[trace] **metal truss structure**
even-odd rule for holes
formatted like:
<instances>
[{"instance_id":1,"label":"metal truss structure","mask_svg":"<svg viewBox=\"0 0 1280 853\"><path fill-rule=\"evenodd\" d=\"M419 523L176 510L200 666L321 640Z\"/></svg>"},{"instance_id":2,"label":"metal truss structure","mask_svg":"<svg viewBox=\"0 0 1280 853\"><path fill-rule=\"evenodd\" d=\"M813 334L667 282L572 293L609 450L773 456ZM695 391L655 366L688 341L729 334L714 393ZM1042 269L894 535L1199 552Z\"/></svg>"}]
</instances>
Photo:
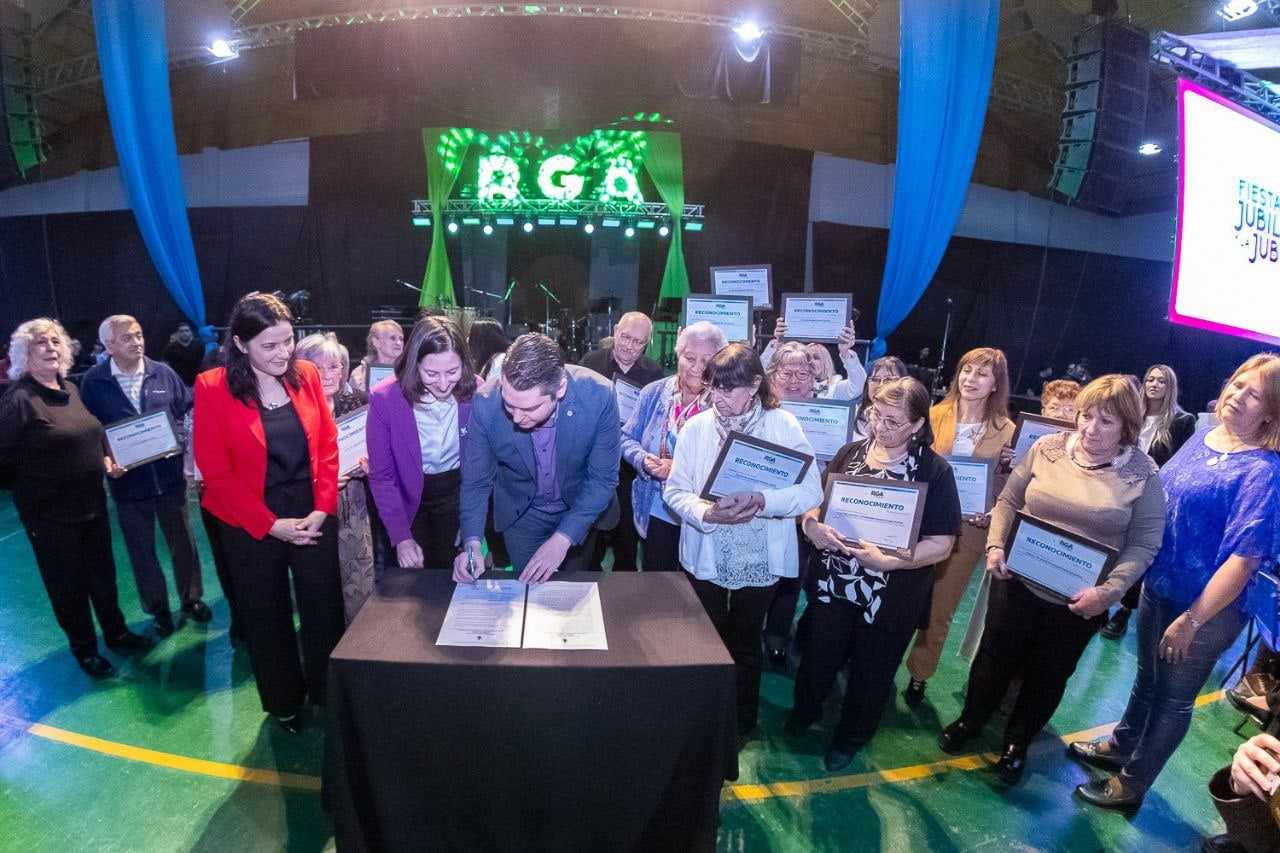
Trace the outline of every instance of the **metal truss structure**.
<instances>
[{"instance_id":1,"label":"metal truss structure","mask_svg":"<svg viewBox=\"0 0 1280 853\"><path fill-rule=\"evenodd\" d=\"M232 24L238 26L243 19L258 6L264 1L262 0L228 0Z\"/></svg>"},{"instance_id":2,"label":"metal truss structure","mask_svg":"<svg viewBox=\"0 0 1280 853\"><path fill-rule=\"evenodd\" d=\"M662 202L646 202L639 206L629 203L616 203L587 199L568 201L548 199L524 199L508 203L498 202L481 202L475 199L448 199L442 214L447 217L477 216L492 217L501 215L522 217L557 216L655 220L661 222L670 222L671 216L667 205ZM685 222L699 222L705 219L705 204L685 204L683 218ZM416 217L430 216L431 210L428 199L413 199L410 214Z\"/></svg>"},{"instance_id":3,"label":"metal truss structure","mask_svg":"<svg viewBox=\"0 0 1280 853\"><path fill-rule=\"evenodd\" d=\"M1273 122L1280 123L1280 92L1275 91L1264 81L1230 63L1214 58L1175 36L1165 32L1159 32L1152 38L1151 57L1154 62L1171 67L1178 74L1218 92L1233 101Z\"/></svg>"},{"instance_id":4,"label":"metal truss structure","mask_svg":"<svg viewBox=\"0 0 1280 853\"><path fill-rule=\"evenodd\" d=\"M850 22L861 37L865 38L869 37L870 19L874 16L877 6L875 0L829 0L834 9Z\"/></svg>"}]
</instances>

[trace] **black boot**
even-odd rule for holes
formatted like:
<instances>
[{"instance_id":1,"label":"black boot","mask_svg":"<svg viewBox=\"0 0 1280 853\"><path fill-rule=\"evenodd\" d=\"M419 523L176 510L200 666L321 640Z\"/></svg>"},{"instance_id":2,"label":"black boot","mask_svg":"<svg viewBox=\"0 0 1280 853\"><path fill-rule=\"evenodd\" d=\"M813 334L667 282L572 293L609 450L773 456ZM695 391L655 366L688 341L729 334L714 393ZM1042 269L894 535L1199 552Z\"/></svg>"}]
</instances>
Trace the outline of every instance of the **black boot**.
<instances>
[{"instance_id":1,"label":"black boot","mask_svg":"<svg viewBox=\"0 0 1280 853\"><path fill-rule=\"evenodd\" d=\"M1006 784L1013 785L1020 781L1025 769L1027 745L1010 743L1006 745L998 762L995 767L995 771L1000 780Z\"/></svg>"},{"instance_id":2,"label":"black boot","mask_svg":"<svg viewBox=\"0 0 1280 853\"><path fill-rule=\"evenodd\" d=\"M962 717L942 730L938 739L938 745L945 752L953 755L963 753L965 744L978 734L978 730L970 726Z\"/></svg>"},{"instance_id":3,"label":"black boot","mask_svg":"<svg viewBox=\"0 0 1280 853\"><path fill-rule=\"evenodd\" d=\"M1118 639L1124 636L1127 631L1128 624L1132 611L1122 606L1116 612L1104 626L1101 630L1101 634L1104 638L1114 640Z\"/></svg>"},{"instance_id":4,"label":"black boot","mask_svg":"<svg viewBox=\"0 0 1280 853\"><path fill-rule=\"evenodd\" d=\"M913 708L918 707L922 703L927 685L927 682L912 678L903 695L904 701L908 707Z\"/></svg>"}]
</instances>

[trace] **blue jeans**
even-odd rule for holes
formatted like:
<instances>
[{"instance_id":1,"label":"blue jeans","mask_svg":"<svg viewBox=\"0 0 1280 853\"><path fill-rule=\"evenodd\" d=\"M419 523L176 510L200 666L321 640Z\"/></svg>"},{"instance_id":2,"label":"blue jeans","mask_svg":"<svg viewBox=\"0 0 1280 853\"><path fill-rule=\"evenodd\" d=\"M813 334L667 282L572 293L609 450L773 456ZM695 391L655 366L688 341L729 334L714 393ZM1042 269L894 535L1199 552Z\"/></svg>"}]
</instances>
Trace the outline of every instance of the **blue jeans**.
<instances>
[{"instance_id":1,"label":"blue jeans","mask_svg":"<svg viewBox=\"0 0 1280 853\"><path fill-rule=\"evenodd\" d=\"M1159 659L1159 644L1167 628L1186 608L1158 601L1144 591L1137 614L1137 674L1126 711L1111 737L1111 749L1121 756L1129 756L1120 776L1128 789L1146 793L1188 732L1195 700L1222 654L1233 645L1247 621L1245 614L1235 605L1230 605L1204 624L1196 633L1184 662L1174 664Z\"/></svg>"}]
</instances>

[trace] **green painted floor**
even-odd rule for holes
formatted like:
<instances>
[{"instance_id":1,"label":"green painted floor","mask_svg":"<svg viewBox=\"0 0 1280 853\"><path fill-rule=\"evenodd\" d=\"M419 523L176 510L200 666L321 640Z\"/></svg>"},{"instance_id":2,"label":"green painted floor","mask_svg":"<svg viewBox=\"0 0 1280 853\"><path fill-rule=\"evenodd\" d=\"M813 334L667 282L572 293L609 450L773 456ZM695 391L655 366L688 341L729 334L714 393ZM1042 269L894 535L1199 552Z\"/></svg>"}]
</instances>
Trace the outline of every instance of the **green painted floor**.
<instances>
[{"instance_id":1,"label":"green painted floor","mask_svg":"<svg viewBox=\"0 0 1280 853\"><path fill-rule=\"evenodd\" d=\"M0 851L317 851L333 848L331 824L313 791L212 777L112 755L27 732L30 723L162 753L313 777L319 775L322 740L318 724L298 736L285 736L263 722L246 653L229 647L226 610L198 522L208 601L216 614L210 626L187 624L140 659L114 657L121 675L104 683L93 683L79 672L54 621L28 546L7 493L0 493ZM1134 666L1132 634L1119 644L1094 639L1048 732L1033 746L1031 766L1020 787L1004 791L985 770L954 770L914 781L889 782L874 773L944 760L935 743L936 731L959 712L966 670L951 646L921 710L911 714L897 698L873 744L826 790L821 762L825 731L789 747L780 734L791 691L790 678L771 672L764 677L761 737L745 748L740 783L819 782L800 786L798 795L723 804L719 848L723 851L1188 851L1198 849L1199 837L1221 831L1203 784L1242 740L1230 730L1240 719L1223 701L1197 710L1190 735L1134 819L1080 805L1069 794L1087 772L1065 758L1057 737L1119 720L1131 683ZM136 631L149 629L137 600L118 530L114 533L123 609ZM958 618L967 619L972 590ZM984 749L998 749L998 739L988 738Z\"/></svg>"}]
</instances>

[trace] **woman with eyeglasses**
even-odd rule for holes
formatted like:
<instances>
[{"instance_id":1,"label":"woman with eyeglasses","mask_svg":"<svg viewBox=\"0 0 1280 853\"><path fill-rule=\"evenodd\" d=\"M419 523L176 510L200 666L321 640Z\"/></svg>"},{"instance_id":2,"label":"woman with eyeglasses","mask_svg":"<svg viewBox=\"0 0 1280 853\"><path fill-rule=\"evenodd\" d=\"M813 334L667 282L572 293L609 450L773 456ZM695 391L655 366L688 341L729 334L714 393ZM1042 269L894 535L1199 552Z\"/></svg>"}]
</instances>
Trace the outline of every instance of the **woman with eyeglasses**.
<instances>
[{"instance_id":1,"label":"woman with eyeglasses","mask_svg":"<svg viewBox=\"0 0 1280 853\"><path fill-rule=\"evenodd\" d=\"M782 409L757 355L745 344L732 343L715 354L706 367L704 381L710 388L711 408L688 421L681 434L664 491L666 503L683 524L680 536L680 562L692 577L693 587L736 664L739 737L746 738L757 724L762 659L760 633L778 578L797 576L796 518L820 503L821 491L816 466L810 465L800 483L785 488L738 492L710 502L700 496L728 434L738 432L811 455L813 450L794 416Z\"/></svg>"},{"instance_id":2,"label":"woman with eyeglasses","mask_svg":"<svg viewBox=\"0 0 1280 853\"><path fill-rule=\"evenodd\" d=\"M811 571L816 581L807 611L801 662L795 680L794 705L786 724L787 735L799 737L821 719L823 704L839 670L848 665L848 682L840 718L823 761L830 773L845 769L874 734L893 689L893 678L916 628L927 622L935 565L951 552L961 525L959 500L952 469L931 447L933 436L929 421L929 393L918 381L910 377L886 381L878 387L870 412L872 438L855 440L841 449L827 466L826 476L849 475L928 484L918 541L910 557L891 556L870 542L848 540L821 520L817 507L802 515L801 528L816 552Z\"/></svg>"},{"instance_id":3,"label":"woman with eyeglasses","mask_svg":"<svg viewBox=\"0 0 1280 853\"><path fill-rule=\"evenodd\" d=\"M868 375L854 349L856 338L854 323L850 321L841 332L837 345L841 363L847 373L847 379L837 372L827 344L812 342L789 341L800 346L808 356L814 380L813 398L861 401ZM774 336L761 355L761 360L766 369L770 368L785 342L787 327L783 318L779 317L776 322Z\"/></svg>"},{"instance_id":4,"label":"woman with eyeglasses","mask_svg":"<svg viewBox=\"0 0 1280 853\"><path fill-rule=\"evenodd\" d=\"M909 375L904 362L896 356L884 356L871 363L855 415L854 439L870 438L869 418L872 401L881 384L890 380L905 377Z\"/></svg>"}]
</instances>

